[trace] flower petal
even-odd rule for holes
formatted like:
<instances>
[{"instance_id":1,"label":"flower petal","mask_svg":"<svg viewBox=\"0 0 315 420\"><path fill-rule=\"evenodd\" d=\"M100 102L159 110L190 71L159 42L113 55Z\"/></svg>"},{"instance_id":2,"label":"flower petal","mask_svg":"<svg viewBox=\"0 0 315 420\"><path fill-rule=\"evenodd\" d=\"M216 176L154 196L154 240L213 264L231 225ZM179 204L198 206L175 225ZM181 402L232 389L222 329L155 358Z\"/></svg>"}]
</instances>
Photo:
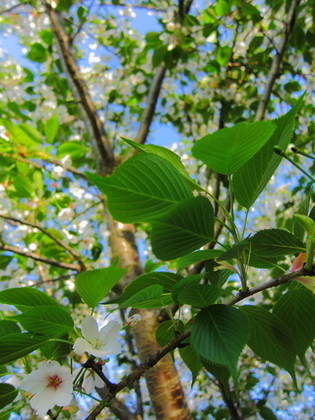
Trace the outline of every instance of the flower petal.
<instances>
[{"instance_id":1,"label":"flower petal","mask_svg":"<svg viewBox=\"0 0 315 420\"><path fill-rule=\"evenodd\" d=\"M110 341L115 340L119 337L119 333L121 328L120 324L114 321L111 321L103 327L101 329L98 334L98 341L105 344L106 342Z\"/></svg>"},{"instance_id":2,"label":"flower petal","mask_svg":"<svg viewBox=\"0 0 315 420\"><path fill-rule=\"evenodd\" d=\"M82 338L77 338L73 346L73 350L76 354L80 356L84 355L85 352L92 354L94 354L93 352L94 348L88 341Z\"/></svg>"},{"instance_id":3,"label":"flower petal","mask_svg":"<svg viewBox=\"0 0 315 420\"><path fill-rule=\"evenodd\" d=\"M122 350L121 347L120 343L119 343L116 341L109 341L109 342L101 346L99 346L99 351L103 353L105 355L109 355L120 354ZM105 357L103 356L97 356L100 357ZM96 356L95 353L94 355Z\"/></svg>"},{"instance_id":4,"label":"flower petal","mask_svg":"<svg viewBox=\"0 0 315 420\"><path fill-rule=\"evenodd\" d=\"M95 319L91 316L87 316L82 322L81 327L82 334L85 339L92 343L96 341L97 340L98 330L98 325Z\"/></svg>"}]
</instances>

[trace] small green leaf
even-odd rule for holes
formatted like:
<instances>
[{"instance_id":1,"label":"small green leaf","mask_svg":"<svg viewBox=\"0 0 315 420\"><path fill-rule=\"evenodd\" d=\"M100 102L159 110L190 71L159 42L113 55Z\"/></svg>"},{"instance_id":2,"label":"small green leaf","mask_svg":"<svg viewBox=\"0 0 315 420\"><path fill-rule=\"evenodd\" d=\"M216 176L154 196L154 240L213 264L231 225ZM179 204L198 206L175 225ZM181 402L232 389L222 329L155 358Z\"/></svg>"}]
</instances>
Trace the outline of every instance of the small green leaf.
<instances>
[{"instance_id":1,"label":"small green leaf","mask_svg":"<svg viewBox=\"0 0 315 420\"><path fill-rule=\"evenodd\" d=\"M204 359L201 359L203 365L207 371L208 371L217 379L222 383L225 394L226 395L228 396L230 391L229 390L229 380L231 375L230 371L227 367L227 366L214 363Z\"/></svg>"},{"instance_id":2,"label":"small green leaf","mask_svg":"<svg viewBox=\"0 0 315 420\"><path fill-rule=\"evenodd\" d=\"M239 243L232 246L230 249L223 253L221 255L217 260L218 262L221 261L226 261L240 258L240 257L245 249L249 246L249 241L247 238Z\"/></svg>"},{"instance_id":3,"label":"small green leaf","mask_svg":"<svg viewBox=\"0 0 315 420\"><path fill-rule=\"evenodd\" d=\"M179 347L179 353L181 358L192 374L192 382L191 386L193 385L199 373L203 366L201 362L200 356L198 354L191 344L185 347ZM183 345L186 341L186 339L183 343Z\"/></svg>"},{"instance_id":4,"label":"small green leaf","mask_svg":"<svg viewBox=\"0 0 315 420\"><path fill-rule=\"evenodd\" d=\"M232 127L219 130L212 134L206 136L196 142L192 149L193 156L199 159L212 169L222 174L231 175L249 160L268 140L277 126L273 122L267 121L259 121L252 123L241 122Z\"/></svg>"},{"instance_id":5,"label":"small green leaf","mask_svg":"<svg viewBox=\"0 0 315 420\"><path fill-rule=\"evenodd\" d=\"M264 405L258 407L260 416L265 420L278 420L278 418L270 408Z\"/></svg>"},{"instance_id":6,"label":"small green leaf","mask_svg":"<svg viewBox=\"0 0 315 420\"><path fill-rule=\"evenodd\" d=\"M88 178L104 193L107 195L107 203L109 211L116 220L126 223L131 223L149 221L153 218L159 217L177 203L192 197L192 193L184 178L179 173L168 161L157 155L146 153L142 153L132 157L118 167L112 176L102 177L87 172Z\"/></svg>"},{"instance_id":7,"label":"small green leaf","mask_svg":"<svg viewBox=\"0 0 315 420\"><path fill-rule=\"evenodd\" d=\"M12 402L14 401L18 394L18 390L14 389L16 388L10 384L4 383L0 383L0 409L4 408L6 406Z\"/></svg>"},{"instance_id":8,"label":"small green leaf","mask_svg":"<svg viewBox=\"0 0 315 420\"><path fill-rule=\"evenodd\" d=\"M29 60L40 63L45 63L43 62L47 61L48 56L48 52L46 48L41 44L36 42L37 43L32 44L30 50L27 54L26 56Z\"/></svg>"},{"instance_id":9,"label":"small green leaf","mask_svg":"<svg viewBox=\"0 0 315 420\"><path fill-rule=\"evenodd\" d=\"M162 347L169 343L171 340L175 338L177 334L185 331L185 327L182 321L179 320L175 325L173 321L169 320L160 324L155 333L158 344Z\"/></svg>"},{"instance_id":10,"label":"small green leaf","mask_svg":"<svg viewBox=\"0 0 315 420\"><path fill-rule=\"evenodd\" d=\"M64 309L60 307L51 307L44 306L42 307L36 307L29 310L20 315L16 315L11 317L20 323L28 332L37 333L53 338L54 337L60 337L67 333L71 329L73 328L73 321L71 317L68 312Z\"/></svg>"},{"instance_id":11,"label":"small green leaf","mask_svg":"<svg viewBox=\"0 0 315 420\"><path fill-rule=\"evenodd\" d=\"M249 337L249 323L246 316L236 308L225 305L216 304L206 308L202 309L196 317L192 327L191 343L194 347L200 356L208 361L228 367L231 372L234 379L236 382L236 366L238 358Z\"/></svg>"},{"instance_id":12,"label":"small green leaf","mask_svg":"<svg viewBox=\"0 0 315 420\"><path fill-rule=\"evenodd\" d=\"M314 236L315 234L315 221L311 218L305 215L300 214L296 213L295 215L294 213L294 217L302 227L309 237L310 236Z\"/></svg>"},{"instance_id":13,"label":"small green leaf","mask_svg":"<svg viewBox=\"0 0 315 420\"><path fill-rule=\"evenodd\" d=\"M180 303L178 299L179 294L187 287L195 286L195 285L199 284L202 279L203 279L205 275L206 274L202 273L201 274L197 274L188 276L180 279L174 286L172 290L172 295L174 302L179 303Z\"/></svg>"},{"instance_id":14,"label":"small green leaf","mask_svg":"<svg viewBox=\"0 0 315 420\"><path fill-rule=\"evenodd\" d=\"M179 293L177 298L179 303L191 305L195 307L202 308L209 306L215 303L219 297L221 293L220 288L212 285L200 284L196 284L198 285L194 285L186 287Z\"/></svg>"},{"instance_id":15,"label":"small green leaf","mask_svg":"<svg viewBox=\"0 0 315 420\"><path fill-rule=\"evenodd\" d=\"M253 253L262 257L274 257L298 253L306 251L304 244L300 240L287 230L281 229L265 229L267 230L262 230L257 233L249 240L251 244Z\"/></svg>"},{"instance_id":16,"label":"small green leaf","mask_svg":"<svg viewBox=\"0 0 315 420\"><path fill-rule=\"evenodd\" d=\"M301 289L290 290L279 299L274 307L273 312L280 319L285 323L295 339L297 353L301 360L305 361L305 357L304 354L307 349L312 343L315 337L315 325L314 321L315 317L315 300L314 296L306 290L301 288Z\"/></svg>"},{"instance_id":17,"label":"small green leaf","mask_svg":"<svg viewBox=\"0 0 315 420\"><path fill-rule=\"evenodd\" d=\"M153 251L157 258L164 260L171 260L182 256L204 245L212 240L214 232L214 217L212 205L206 197L201 196L194 197L175 206L167 213L156 220L152 221L152 229L150 237Z\"/></svg>"},{"instance_id":18,"label":"small green leaf","mask_svg":"<svg viewBox=\"0 0 315 420\"><path fill-rule=\"evenodd\" d=\"M205 261L211 259L219 258L223 251L219 250L214 250L210 249L212 250L202 250L193 252L186 255L178 259L177 264L177 272L179 272L185 268L189 267L189 266L199 262Z\"/></svg>"},{"instance_id":19,"label":"small green leaf","mask_svg":"<svg viewBox=\"0 0 315 420\"><path fill-rule=\"evenodd\" d=\"M53 143L59 128L59 119L58 115L54 115L48 119L45 124L44 128L46 139L48 143Z\"/></svg>"},{"instance_id":20,"label":"small green leaf","mask_svg":"<svg viewBox=\"0 0 315 420\"><path fill-rule=\"evenodd\" d=\"M8 363L16 360L20 358L25 356L43 345L48 342L48 338L45 336L40 336L28 333L14 333L1 338L0 355L0 365Z\"/></svg>"},{"instance_id":21,"label":"small green leaf","mask_svg":"<svg viewBox=\"0 0 315 420\"><path fill-rule=\"evenodd\" d=\"M30 287L23 287L19 288L13 288L1 291L0 294L0 303L6 304L14 306L21 311L26 311L37 306L55 306L60 307L60 304L56 300L49 296L44 292L42 292Z\"/></svg>"},{"instance_id":22,"label":"small green leaf","mask_svg":"<svg viewBox=\"0 0 315 420\"><path fill-rule=\"evenodd\" d=\"M75 283L77 291L80 295L83 300L89 307L93 308L97 306L105 297L112 288L122 277L126 273L127 269L124 269L117 266L119 260L115 260L112 265L106 268L85 271L77 275L76 278Z\"/></svg>"},{"instance_id":23,"label":"small green leaf","mask_svg":"<svg viewBox=\"0 0 315 420\"><path fill-rule=\"evenodd\" d=\"M276 315L269 312L265 309L257 306L245 305L239 309L246 314L250 323L250 336L248 344L255 353L260 357L275 364L288 371L293 378L295 377L294 367L296 350L295 340L287 327Z\"/></svg>"}]
</instances>

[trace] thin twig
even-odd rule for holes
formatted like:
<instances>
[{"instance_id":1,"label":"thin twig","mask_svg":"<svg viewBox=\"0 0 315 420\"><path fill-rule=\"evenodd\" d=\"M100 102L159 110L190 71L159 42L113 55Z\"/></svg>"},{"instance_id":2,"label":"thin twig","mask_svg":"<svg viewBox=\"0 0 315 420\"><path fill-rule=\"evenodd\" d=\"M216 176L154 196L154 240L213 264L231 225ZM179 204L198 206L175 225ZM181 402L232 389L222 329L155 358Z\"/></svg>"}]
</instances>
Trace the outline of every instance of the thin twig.
<instances>
[{"instance_id":1,"label":"thin twig","mask_svg":"<svg viewBox=\"0 0 315 420\"><path fill-rule=\"evenodd\" d=\"M287 43L294 27L296 17L297 9L301 1L302 0L292 0L290 8L287 16L285 20L284 27L283 31L281 35L281 41L279 47L273 60L266 85L265 91L260 100L256 114L255 121L263 120L274 84L279 73L279 71L286 48Z\"/></svg>"},{"instance_id":2,"label":"thin twig","mask_svg":"<svg viewBox=\"0 0 315 420\"><path fill-rule=\"evenodd\" d=\"M71 248L65 244L53 235L47 230L43 228L39 225L34 223L32 223L13 217L7 216L3 214L0 214L0 218L2 218L9 221L23 225L32 227L38 230L51 239L57 244L61 247L65 249L74 259L76 259L81 267L81 271L87 270L86 269L85 265L82 260L80 255L75 251Z\"/></svg>"},{"instance_id":3,"label":"thin twig","mask_svg":"<svg viewBox=\"0 0 315 420\"><path fill-rule=\"evenodd\" d=\"M69 270L72 270L77 272L81 272L82 270L80 266L80 265L73 264L62 262L61 262L54 260L41 256L38 254L28 251L24 251L17 247L3 244L1 245L0 246L0 250L2 251L6 251L14 253L25 257L30 258L36 261L40 261L49 265Z\"/></svg>"}]
</instances>

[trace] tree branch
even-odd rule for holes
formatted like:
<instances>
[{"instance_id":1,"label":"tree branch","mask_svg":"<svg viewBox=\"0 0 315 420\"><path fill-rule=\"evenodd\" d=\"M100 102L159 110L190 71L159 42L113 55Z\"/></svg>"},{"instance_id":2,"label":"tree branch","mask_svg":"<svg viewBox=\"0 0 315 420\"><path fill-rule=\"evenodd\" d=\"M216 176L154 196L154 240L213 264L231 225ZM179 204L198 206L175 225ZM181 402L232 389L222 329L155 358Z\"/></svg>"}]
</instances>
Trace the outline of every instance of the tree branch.
<instances>
[{"instance_id":1,"label":"tree branch","mask_svg":"<svg viewBox=\"0 0 315 420\"><path fill-rule=\"evenodd\" d=\"M74 96L80 105L79 107L88 133L90 136L96 160L99 175L105 175L111 172L114 166L114 158L111 144L106 133L102 122L99 117L86 85L82 77L72 51L70 40L63 27L62 19L60 13L54 10L48 1L44 1L46 12L50 20L53 32L55 36L60 57L62 63L71 89Z\"/></svg>"},{"instance_id":2,"label":"tree branch","mask_svg":"<svg viewBox=\"0 0 315 420\"><path fill-rule=\"evenodd\" d=\"M66 245L49 232L40 226L36 224L25 221L12 217L1 214L0 213L0 218L2 218L9 221L27 226L29 226L37 229L52 240L61 247L65 249L73 258L77 260L80 266L82 271L86 270L86 268L83 261L82 261L81 257L78 253L68 246Z\"/></svg>"},{"instance_id":3,"label":"tree branch","mask_svg":"<svg viewBox=\"0 0 315 420\"><path fill-rule=\"evenodd\" d=\"M80 265L73 264L61 262L44 257L43 257L38 254L28 251L24 251L17 247L4 244L0 245L0 250L5 251L11 252L31 259L45 263L49 265L69 270L74 270L72 271L80 272L82 271Z\"/></svg>"},{"instance_id":4,"label":"tree branch","mask_svg":"<svg viewBox=\"0 0 315 420\"><path fill-rule=\"evenodd\" d=\"M157 70L154 77L150 88L149 93L147 98L146 107L142 115L141 124L135 139L136 142L141 144L145 143L148 135L151 124L153 120L154 115L158 99L161 91L162 83L164 79L166 71L165 65L161 65Z\"/></svg>"},{"instance_id":5,"label":"tree branch","mask_svg":"<svg viewBox=\"0 0 315 420\"><path fill-rule=\"evenodd\" d=\"M287 43L294 27L297 11L299 5L301 0L292 0L290 8L284 24L284 28L281 37L281 41L278 49L272 63L270 71L265 90L260 100L256 114L255 121L263 120L267 107L271 94L275 81L278 76L280 67L285 51Z\"/></svg>"}]
</instances>

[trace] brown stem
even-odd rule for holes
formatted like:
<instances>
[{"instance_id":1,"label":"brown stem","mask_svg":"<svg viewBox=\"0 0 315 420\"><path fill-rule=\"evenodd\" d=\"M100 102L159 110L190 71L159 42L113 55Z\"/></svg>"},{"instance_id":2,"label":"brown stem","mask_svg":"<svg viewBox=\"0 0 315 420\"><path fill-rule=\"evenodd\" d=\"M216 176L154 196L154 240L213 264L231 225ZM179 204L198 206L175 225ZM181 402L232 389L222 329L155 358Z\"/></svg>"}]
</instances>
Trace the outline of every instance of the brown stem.
<instances>
[{"instance_id":1,"label":"brown stem","mask_svg":"<svg viewBox=\"0 0 315 420\"><path fill-rule=\"evenodd\" d=\"M85 125L87 130L91 137L91 140L95 155L99 174L105 175L111 172L114 166L114 158L111 144L107 136L102 122L99 117L86 85L80 73L79 68L72 52L70 40L64 29L61 16L58 12L53 9L49 2L45 1L46 12L49 17L58 48L60 52L60 58L67 76L72 92L79 103Z\"/></svg>"},{"instance_id":2,"label":"brown stem","mask_svg":"<svg viewBox=\"0 0 315 420\"><path fill-rule=\"evenodd\" d=\"M279 75L279 71L286 48L287 43L294 27L295 19L296 19L297 9L301 1L302 0L292 0L290 8L287 16L284 25L283 31L281 35L281 41L273 60L269 74L264 93L261 98L258 107L255 119L257 121L262 120L264 117L271 94L274 84L276 80Z\"/></svg>"},{"instance_id":3,"label":"brown stem","mask_svg":"<svg viewBox=\"0 0 315 420\"><path fill-rule=\"evenodd\" d=\"M69 270L74 270L72 271L80 272L82 271L80 265L78 265L67 263L61 262L44 257L43 257L38 254L27 251L24 251L17 247L13 246L6 245L2 244L4 245L0 245L0 250L4 251L8 251L37 261L40 261L49 265Z\"/></svg>"}]
</instances>

